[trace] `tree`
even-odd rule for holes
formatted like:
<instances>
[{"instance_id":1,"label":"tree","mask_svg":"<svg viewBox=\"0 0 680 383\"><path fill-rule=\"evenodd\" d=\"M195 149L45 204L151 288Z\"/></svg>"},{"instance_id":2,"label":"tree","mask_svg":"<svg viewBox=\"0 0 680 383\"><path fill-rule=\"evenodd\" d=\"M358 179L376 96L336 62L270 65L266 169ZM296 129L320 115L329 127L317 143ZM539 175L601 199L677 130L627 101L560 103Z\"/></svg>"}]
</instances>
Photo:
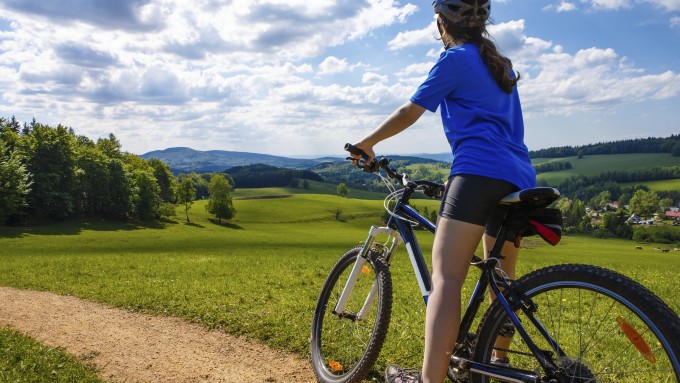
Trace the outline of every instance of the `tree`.
<instances>
[{"instance_id":1,"label":"tree","mask_svg":"<svg viewBox=\"0 0 680 383\"><path fill-rule=\"evenodd\" d=\"M674 144L671 150L672 157L673 156L680 156L680 142L679 142L675 144Z\"/></svg>"},{"instance_id":2,"label":"tree","mask_svg":"<svg viewBox=\"0 0 680 383\"><path fill-rule=\"evenodd\" d=\"M28 196L28 213L39 220L48 218L55 220L61 220L72 217L76 206L77 196L76 182L75 149L78 143L72 130L61 125L54 128L48 126L38 125L26 136L22 136L18 144L22 153L25 157L27 170L32 174L33 185Z\"/></svg>"},{"instance_id":3,"label":"tree","mask_svg":"<svg viewBox=\"0 0 680 383\"><path fill-rule=\"evenodd\" d=\"M659 201L659 207L662 212L665 212L675 205L675 204L672 198L666 197L665 198L661 198Z\"/></svg>"},{"instance_id":4,"label":"tree","mask_svg":"<svg viewBox=\"0 0 680 383\"><path fill-rule=\"evenodd\" d=\"M21 206L25 205L26 196L30 190L31 181L30 176L25 167L21 162L21 158L16 151L11 151L6 154L4 142L0 141L0 224L3 224L9 216L15 213Z\"/></svg>"},{"instance_id":5,"label":"tree","mask_svg":"<svg viewBox=\"0 0 680 383\"><path fill-rule=\"evenodd\" d=\"M177 182L168 165L158 159L152 158L148 160L149 164L153 169L153 172L160 189L160 198L166 202L174 202L175 198L173 191L175 190Z\"/></svg>"},{"instance_id":6,"label":"tree","mask_svg":"<svg viewBox=\"0 0 680 383\"><path fill-rule=\"evenodd\" d=\"M648 217L652 216L659 211L659 198L657 194L653 191L637 190L631 199L629 203L629 209L631 213L634 213L644 217Z\"/></svg>"},{"instance_id":7,"label":"tree","mask_svg":"<svg viewBox=\"0 0 680 383\"><path fill-rule=\"evenodd\" d=\"M186 221L190 222L188 211L195 199L196 195L196 191L190 178L184 178L182 182L178 186L176 195L177 197L177 202L185 206Z\"/></svg>"},{"instance_id":8,"label":"tree","mask_svg":"<svg viewBox=\"0 0 680 383\"><path fill-rule=\"evenodd\" d=\"M601 192L590 200L590 206L593 208L604 208L605 206L611 202L611 193L606 190Z\"/></svg>"},{"instance_id":9,"label":"tree","mask_svg":"<svg viewBox=\"0 0 680 383\"><path fill-rule=\"evenodd\" d=\"M563 223L565 227L577 228L584 229L588 221L588 217L583 202L576 197L574 200L564 197L557 202L556 206L562 213L564 222Z\"/></svg>"},{"instance_id":10,"label":"tree","mask_svg":"<svg viewBox=\"0 0 680 383\"><path fill-rule=\"evenodd\" d=\"M349 189L348 189L346 184L345 183L341 183L337 185L336 193L342 197L346 197L349 193Z\"/></svg>"},{"instance_id":11,"label":"tree","mask_svg":"<svg viewBox=\"0 0 680 383\"><path fill-rule=\"evenodd\" d=\"M161 199L159 195L160 189L151 170L143 169L137 169L132 173L133 187L132 203L135 215L142 220L158 218L160 214Z\"/></svg>"},{"instance_id":12,"label":"tree","mask_svg":"<svg viewBox=\"0 0 680 383\"><path fill-rule=\"evenodd\" d=\"M236 209L234 208L231 194L232 186L223 174L215 174L211 179L208 188L210 195L207 206L207 211L217 217L220 224L222 223L222 219L232 219L236 212Z\"/></svg>"}]
</instances>

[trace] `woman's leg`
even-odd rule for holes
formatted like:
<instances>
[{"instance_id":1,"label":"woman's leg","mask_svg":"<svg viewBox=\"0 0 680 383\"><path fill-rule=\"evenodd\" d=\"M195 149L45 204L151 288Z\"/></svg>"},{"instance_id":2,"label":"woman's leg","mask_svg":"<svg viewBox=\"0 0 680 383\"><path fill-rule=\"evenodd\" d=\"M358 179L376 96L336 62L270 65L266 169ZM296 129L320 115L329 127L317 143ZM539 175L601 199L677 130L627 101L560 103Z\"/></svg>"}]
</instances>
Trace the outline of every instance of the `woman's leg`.
<instances>
[{"instance_id":1,"label":"woman's leg","mask_svg":"<svg viewBox=\"0 0 680 383\"><path fill-rule=\"evenodd\" d=\"M434 240L432 260L432 291L429 297L426 312L425 345L424 359L422 375L424 383L440 383L444 382L450 361L451 354L457 336L460 323L461 307L461 289L469 268L469 263L480 241L485 227L440 216Z\"/></svg>"},{"instance_id":2,"label":"woman's leg","mask_svg":"<svg viewBox=\"0 0 680 383\"><path fill-rule=\"evenodd\" d=\"M516 248L512 242L506 241L501 251L502 256L505 258L501 260L501 268L511 280L514 280L516 275L516 266L519 252L519 248ZM494 357L501 359L507 358L507 353L501 350L509 349L512 339L511 337L504 337L498 336L495 346L498 348L494 353ZM483 239L483 244L485 257L487 257L494 244L496 239L488 234L484 234ZM495 293L490 290L490 300L492 304L496 298Z\"/></svg>"}]
</instances>

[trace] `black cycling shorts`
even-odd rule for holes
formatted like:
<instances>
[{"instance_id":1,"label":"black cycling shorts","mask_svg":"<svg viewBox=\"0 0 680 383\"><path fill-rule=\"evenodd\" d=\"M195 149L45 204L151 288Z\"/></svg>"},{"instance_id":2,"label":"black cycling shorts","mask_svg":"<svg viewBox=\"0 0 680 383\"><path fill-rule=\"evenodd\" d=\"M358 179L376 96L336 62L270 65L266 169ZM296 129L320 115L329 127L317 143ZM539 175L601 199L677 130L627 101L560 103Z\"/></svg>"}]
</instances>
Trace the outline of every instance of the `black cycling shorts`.
<instances>
[{"instance_id":1,"label":"black cycling shorts","mask_svg":"<svg viewBox=\"0 0 680 383\"><path fill-rule=\"evenodd\" d=\"M459 174L449 178L439 212L440 216L486 227L486 234L496 237L505 213L504 209L498 206L498 202L509 194L519 190L516 186L506 181L480 176L464 174Z\"/></svg>"}]
</instances>

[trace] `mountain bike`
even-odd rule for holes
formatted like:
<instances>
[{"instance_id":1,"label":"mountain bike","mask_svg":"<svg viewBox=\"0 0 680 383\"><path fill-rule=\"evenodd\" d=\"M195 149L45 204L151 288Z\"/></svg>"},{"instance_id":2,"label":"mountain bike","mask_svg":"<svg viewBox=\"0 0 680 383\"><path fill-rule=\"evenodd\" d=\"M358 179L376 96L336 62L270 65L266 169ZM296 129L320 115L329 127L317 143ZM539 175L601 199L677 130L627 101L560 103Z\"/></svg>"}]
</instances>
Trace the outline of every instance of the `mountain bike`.
<instances>
[{"instance_id":1,"label":"mountain bike","mask_svg":"<svg viewBox=\"0 0 680 383\"><path fill-rule=\"evenodd\" d=\"M562 233L559 225L542 218L548 206L561 195L555 188L540 187L511 193L499 203L507 211L495 244L484 259L471 254L471 264L480 269L480 276L462 318L458 338L452 354L447 377L453 382L540 382L544 383L627 382L680 382L680 319L665 303L640 284L616 272L591 265L569 264L549 266L532 272L517 280L510 280L503 271L501 250L506 239L518 241L524 236L537 234L554 245ZM414 233L414 225L434 233L435 225L408 204L417 191L441 199L444 189L442 184L421 180L411 180L407 174L399 174L389 166L389 159L382 158L367 164L360 160L356 165L366 171L378 174L390 190L384 204L390 218L384 227L371 227L365 243L348 250L333 266L322 288L313 317L310 342L311 361L318 383L352 383L362 381L372 370L386 337L392 309L392 287L390 265L398 245L405 244L425 305L431 289L430 273ZM490 290L497 297L483 315L475 331L471 327ZM498 363L493 356L500 351L508 355L508 363ZM348 144L345 150L365 156L362 152ZM397 180L402 186L397 189L390 180Z\"/></svg>"}]
</instances>

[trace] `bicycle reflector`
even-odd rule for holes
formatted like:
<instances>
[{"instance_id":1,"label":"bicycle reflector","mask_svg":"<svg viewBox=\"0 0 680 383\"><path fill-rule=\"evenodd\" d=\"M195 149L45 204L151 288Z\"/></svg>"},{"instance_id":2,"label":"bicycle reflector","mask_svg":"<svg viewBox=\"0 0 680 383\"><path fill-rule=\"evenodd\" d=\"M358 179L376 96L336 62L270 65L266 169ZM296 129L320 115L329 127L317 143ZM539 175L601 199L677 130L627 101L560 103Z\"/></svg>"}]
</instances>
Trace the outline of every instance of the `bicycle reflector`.
<instances>
[{"instance_id":1,"label":"bicycle reflector","mask_svg":"<svg viewBox=\"0 0 680 383\"><path fill-rule=\"evenodd\" d=\"M335 372L341 371L343 370L343 366L339 363L331 360L328 363L331 369Z\"/></svg>"},{"instance_id":2,"label":"bicycle reflector","mask_svg":"<svg viewBox=\"0 0 680 383\"><path fill-rule=\"evenodd\" d=\"M620 315L616 319L622 331L631 343L645 359L651 363L656 364L656 359L653 354L651 348L648 344L635 328L624 319Z\"/></svg>"}]
</instances>

